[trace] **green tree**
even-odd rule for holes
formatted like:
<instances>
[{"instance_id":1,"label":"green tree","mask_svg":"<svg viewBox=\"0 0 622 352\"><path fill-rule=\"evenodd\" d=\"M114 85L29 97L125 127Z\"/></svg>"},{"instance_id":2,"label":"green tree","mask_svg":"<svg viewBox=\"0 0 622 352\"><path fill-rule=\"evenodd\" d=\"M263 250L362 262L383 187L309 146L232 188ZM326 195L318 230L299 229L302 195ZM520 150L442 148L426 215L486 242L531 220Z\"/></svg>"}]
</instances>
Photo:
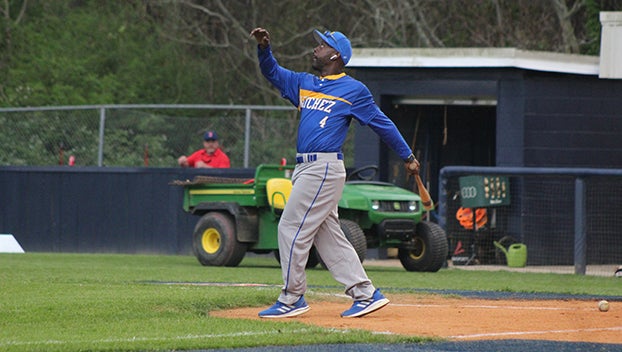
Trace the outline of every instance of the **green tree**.
<instances>
[{"instance_id":1,"label":"green tree","mask_svg":"<svg viewBox=\"0 0 622 352\"><path fill-rule=\"evenodd\" d=\"M505 47L598 55L600 46L599 11L622 11L622 1L612 0L323 0L308 2L293 0L6 0L0 3L0 107L112 104L236 104L287 105L278 92L262 77L257 64L255 43L247 35L256 26L266 27L272 34L272 49L282 66L298 71L310 71L312 29L333 29L347 33L355 47ZM107 165L143 165L145 148L151 156L150 165L174 166L175 157L196 148L195 143L203 128L227 126L223 132L229 147L238 150L244 147L243 124L231 117L238 113L183 111L185 124L183 129L177 119L163 111L125 115L118 122L112 117L107 121L105 159ZM8 133L0 134L0 144L13 146L0 156L0 164L37 165L57 164L60 152L75 154L85 165L97 162L98 115L87 116L82 112L62 114L39 112L25 115L7 114L0 116L0 124ZM252 146L251 164L267 156L272 160L291 153L296 120L288 114L286 118L252 117L253 133L261 138L276 132L286 140L279 145L273 140Z\"/></svg>"}]
</instances>

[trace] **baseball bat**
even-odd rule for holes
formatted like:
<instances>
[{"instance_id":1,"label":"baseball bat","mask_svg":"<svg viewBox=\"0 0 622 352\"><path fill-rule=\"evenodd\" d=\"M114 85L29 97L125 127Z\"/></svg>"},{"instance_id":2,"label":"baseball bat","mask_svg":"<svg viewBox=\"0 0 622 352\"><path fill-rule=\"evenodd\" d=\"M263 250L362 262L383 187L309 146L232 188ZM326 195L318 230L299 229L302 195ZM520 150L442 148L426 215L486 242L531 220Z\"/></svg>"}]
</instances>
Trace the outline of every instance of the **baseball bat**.
<instances>
[{"instance_id":1,"label":"baseball bat","mask_svg":"<svg viewBox=\"0 0 622 352\"><path fill-rule=\"evenodd\" d=\"M434 205L429 193L425 187L421 179L419 174L415 174L415 178L424 209L427 211L434 209Z\"/></svg>"}]
</instances>

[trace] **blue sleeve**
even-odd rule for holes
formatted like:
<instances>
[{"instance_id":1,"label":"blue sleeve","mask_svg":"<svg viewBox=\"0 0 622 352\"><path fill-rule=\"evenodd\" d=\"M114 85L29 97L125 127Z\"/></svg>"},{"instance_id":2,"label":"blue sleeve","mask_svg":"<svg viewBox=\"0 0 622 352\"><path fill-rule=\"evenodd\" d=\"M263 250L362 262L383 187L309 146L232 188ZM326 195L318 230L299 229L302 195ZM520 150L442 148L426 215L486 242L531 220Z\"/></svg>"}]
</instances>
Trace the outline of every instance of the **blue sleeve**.
<instances>
[{"instance_id":1,"label":"blue sleeve","mask_svg":"<svg viewBox=\"0 0 622 352\"><path fill-rule=\"evenodd\" d=\"M404 160L408 158L412 152L410 147L406 142L394 123L383 113L378 108L378 114L375 115L368 124L369 127L377 133L380 138Z\"/></svg>"},{"instance_id":2,"label":"blue sleeve","mask_svg":"<svg viewBox=\"0 0 622 352\"><path fill-rule=\"evenodd\" d=\"M259 65L262 73L271 84L279 90L283 98L288 99L294 106L298 107L299 103L299 78L301 74L286 69L280 66L272 54L270 47L263 49L258 45L258 51Z\"/></svg>"},{"instance_id":3,"label":"blue sleeve","mask_svg":"<svg viewBox=\"0 0 622 352\"><path fill-rule=\"evenodd\" d=\"M358 98L352 108L351 112L361 125L367 125L392 149L404 160L408 158L412 152L410 147L406 142L394 123L385 115L375 103L371 94L367 88L362 85Z\"/></svg>"}]
</instances>

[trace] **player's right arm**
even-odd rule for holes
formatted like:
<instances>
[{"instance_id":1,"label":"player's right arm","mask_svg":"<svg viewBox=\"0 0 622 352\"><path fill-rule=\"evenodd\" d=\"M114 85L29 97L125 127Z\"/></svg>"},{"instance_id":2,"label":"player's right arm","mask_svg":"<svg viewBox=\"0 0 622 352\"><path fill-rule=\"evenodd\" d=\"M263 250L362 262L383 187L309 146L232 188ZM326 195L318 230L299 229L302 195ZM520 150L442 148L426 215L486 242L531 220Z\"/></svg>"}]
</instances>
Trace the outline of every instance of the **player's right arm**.
<instances>
[{"instance_id":1,"label":"player's right arm","mask_svg":"<svg viewBox=\"0 0 622 352\"><path fill-rule=\"evenodd\" d=\"M256 38L258 45L257 49L259 61L259 65L262 72L266 79L278 89L283 97L289 100L294 106L298 107L299 103L299 92L300 80L304 74L295 72L284 68L280 66L272 54L269 34L264 28L255 28L250 35Z\"/></svg>"},{"instance_id":2,"label":"player's right arm","mask_svg":"<svg viewBox=\"0 0 622 352\"><path fill-rule=\"evenodd\" d=\"M298 107L299 103L299 96L300 78L302 74L284 68L280 66L272 54L270 45L265 50L258 46L258 55L260 68L264 77L278 89L283 97L289 100L294 106Z\"/></svg>"}]
</instances>

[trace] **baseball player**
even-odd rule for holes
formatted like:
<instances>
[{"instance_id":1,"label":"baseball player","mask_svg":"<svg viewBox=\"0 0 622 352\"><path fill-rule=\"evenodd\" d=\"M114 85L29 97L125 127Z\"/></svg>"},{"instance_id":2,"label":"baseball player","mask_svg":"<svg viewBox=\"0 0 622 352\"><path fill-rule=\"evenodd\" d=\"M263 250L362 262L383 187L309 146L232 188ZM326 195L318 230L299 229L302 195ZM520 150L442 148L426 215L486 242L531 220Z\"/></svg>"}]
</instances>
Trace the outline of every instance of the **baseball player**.
<instances>
[{"instance_id":1,"label":"baseball player","mask_svg":"<svg viewBox=\"0 0 622 352\"><path fill-rule=\"evenodd\" d=\"M419 169L419 163L394 124L376 105L370 92L365 85L344 73L344 67L350 60L352 51L350 42L346 36L339 32L320 32L315 30L313 34L318 44L313 51L312 68L318 72L318 76L303 72L294 72L279 66L271 51L269 32L262 28L255 28L249 34L257 40L259 65L263 74L300 112L300 121L298 126L296 165L292 177L293 189L280 219L278 230L278 244L284 285L276 303L268 309L259 312L259 316L265 318L297 317L310 309L303 297L307 287L305 269L311 246L315 247L334 279L344 285L345 291L354 301L350 308L340 314L345 318L364 316L385 306L390 302L370 281L354 249L341 230L337 207L344 187L346 174L343 159L342 148L351 120L355 119L362 125L367 125L404 160L408 174L416 174Z\"/></svg>"}]
</instances>

